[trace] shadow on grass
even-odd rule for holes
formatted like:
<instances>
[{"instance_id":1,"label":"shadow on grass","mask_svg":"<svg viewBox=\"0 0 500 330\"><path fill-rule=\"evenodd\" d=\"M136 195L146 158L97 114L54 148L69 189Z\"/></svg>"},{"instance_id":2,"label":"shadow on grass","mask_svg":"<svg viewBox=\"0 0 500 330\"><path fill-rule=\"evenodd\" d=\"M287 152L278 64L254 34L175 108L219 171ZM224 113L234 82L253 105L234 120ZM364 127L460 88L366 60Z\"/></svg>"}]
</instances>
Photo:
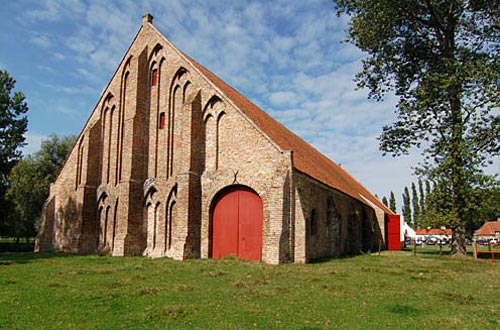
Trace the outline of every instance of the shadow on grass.
<instances>
[{"instance_id":1,"label":"shadow on grass","mask_svg":"<svg viewBox=\"0 0 500 330\"><path fill-rule=\"evenodd\" d=\"M443 249L442 251L439 251L439 249L433 248L421 248L417 249L417 254L431 255L438 256L442 255L443 256L448 256L451 254L451 250L447 249ZM411 251L413 254L413 249L412 249L408 251Z\"/></svg>"},{"instance_id":2,"label":"shadow on grass","mask_svg":"<svg viewBox=\"0 0 500 330\"><path fill-rule=\"evenodd\" d=\"M427 246L425 247L417 246L416 252L414 251L414 247L410 245L404 248L403 251L413 254L416 253L417 255L432 256L440 257L441 256L451 256L451 248L448 246L443 247L441 251L440 250L438 246ZM470 247L467 247L467 257L474 257L474 254Z\"/></svg>"},{"instance_id":3,"label":"shadow on grass","mask_svg":"<svg viewBox=\"0 0 500 330\"><path fill-rule=\"evenodd\" d=\"M72 254L56 252L41 252L37 253L33 252L0 252L0 266L7 266L13 264L25 264L36 260L54 258L68 257L73 256Z\"/></svg>"},{"instance_id":4,"label":"shadow on grass","mask_svg":"<svg viewBox=\"0 0 500 330\"><path fill-rule=\"evenodd\" d=\"M480 260L493 261L497 262L500 261L500 255L496 254L491 254L486 251L482 251L478 254L477 259Z\"/></svg>"},{"instance_id":5,"label":"shadow on grass","mask_svg":"<svg viewBox=\"0 0 500 330\"><path fill-rule=\"evenodd\" d=\"M369 250L365 252L364 252L360 250L358 253L355 253L338 256L322 257L318 258L314 258L307 261L307 263L312 264L323 263L328 262L334 260L349 260L368 255L373 256L379 255L389 250L377 250L373 251Z\"/></svg>"},{"instance_id":6,"label":"shadow on grass","mask_svg":"<svg viewBox=\"0 0 500 330\"><path fill-rule=\"evenodd\" d=\"M357 257L361 256L364 254L360 254L356 255L348 255L333 257L326 257L316 258L308 260L307 264L318 264L325 263L329 262L333 260L346 260L353 259Z\"/></svg>"},{"instance_id":7,"label":"shadow on grass","mask_svg":"<svg viewBox=\"0 0 500 330\"><path fill-rule=\"evenodd\" d=\"M395 304L389 306L388 311L393 314L404 316L416 316L421 314L421 311L417 308L407 305Z\"/></svg>"},{"instance_id":8,"label":"shadow on grass","mask_svg":"<svg viewBox=\"0 0 500 330\"><path fill-rule=\"evenodd\" d=\"M0 242L0 253L5 252L33 252L35 247L35 243L25 243L5 242Z\"/></svg>"}]
</instances>

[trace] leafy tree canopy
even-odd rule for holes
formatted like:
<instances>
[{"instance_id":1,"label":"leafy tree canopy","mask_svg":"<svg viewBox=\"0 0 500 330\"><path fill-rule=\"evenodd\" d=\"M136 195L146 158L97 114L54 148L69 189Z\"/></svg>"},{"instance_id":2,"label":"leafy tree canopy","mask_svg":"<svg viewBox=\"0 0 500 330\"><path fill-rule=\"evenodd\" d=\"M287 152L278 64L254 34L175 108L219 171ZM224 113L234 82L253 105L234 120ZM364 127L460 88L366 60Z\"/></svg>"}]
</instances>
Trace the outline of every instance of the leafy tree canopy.
<instances>
[{"instance_id":1,"label":"leafy tree canopy","mask_svg":"<svg viewBox=\"0 0 500 330\"><path fill-rule=\"evenodd\" d=\"M397 213L397 209L395 196L393 191L390 192L389 207L392 212Z\"/></svg>"},{"instance_id":2,"label":"leafy tree canopy","mask_svg":"<svg viewBox=\"0 0 500 330\"><path fill-rule=\"evenodd\" d=\"M7 175L10 170L21 157L20 147L24 146L25 139L24 134L27 129L27 125L28 121L25 115L28 110L28 106L25 100L24 94L20 91L13 93L16 81L10 76L5 69L0 72L0 174L2 179Z\"/></svg>"},{"instance_id":3,"label":"leafy tree canopy","mask_svg":"<svg viewBox=\"0 0 500 330\"><path fill-rule=\"evenodd\" d=\"M347 30L348 40L367 53L368 57L363 60L363 70L356 75L358 86L369 88L369 97L380 101L388 91L394 93L399 99L396 109L397 119L392 125L384 127L380 139L380 149L395 156L407 153L414 147L421 148L425 158L419 173L446 181L450 188L446 197L451 203L450 213L455 216L452 254L465 255L465 228L472 201L470 197L472 189L481 183L474 179L481 176L483 167L495 156L500 155L500 25L498 19L500 15L500 2L491 0L449 1L441 0L383 0L379 1L342 0L334 2L339 14L346 13L352 17Z\"/></svg>"},{"instance_id":4,"label":"leafy tree canopy","mask_svg":"<svg viewBox=\"0 0 500 330\"><path fill-rule=\"evenodd\" d=\"M47 139L42 142L40 150L33 155L29 155L17 163L8 177L9 187L7 194L8 199L14 207L10 211L7 218L7 223L10 230L10 234L16 237L34 237L37 230L36 225L40 217L43 205L49 194L50 184L54 182L68 155L71 150L75 140L74 136L60 138L56 135L52 135Z\"/></svg>"},{"instance_id":5,"label":"leafy tree canopy","mask_svg":"<svg viewBox=\"0 0 500 330\"><path fill-rule=\"evenodd\" d=\"M3 228L5 219L5 210L9 208L6 203L5 196L7 185L7 176L13 167L21 158L21 152L20 147L24 146L25 139L24 135L27 129L28 120L25 114L28 110L28 106L25 100L25 96L21 91L13 92L16 82L8 73L6 70L0 70L0 232Z\"/></svg>"}]
</instances>

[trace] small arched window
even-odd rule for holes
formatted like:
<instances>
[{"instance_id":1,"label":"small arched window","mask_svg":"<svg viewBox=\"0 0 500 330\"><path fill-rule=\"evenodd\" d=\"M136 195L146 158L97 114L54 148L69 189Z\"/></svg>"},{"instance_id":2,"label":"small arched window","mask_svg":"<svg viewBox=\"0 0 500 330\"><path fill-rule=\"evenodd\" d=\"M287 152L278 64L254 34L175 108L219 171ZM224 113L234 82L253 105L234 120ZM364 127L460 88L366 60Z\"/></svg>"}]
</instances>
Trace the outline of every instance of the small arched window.
<instances>
[{"instance_id":1,"label":"small arched window","mask_svg":"<svg viewBox=\"0 0 500 330\"><path fill-rule=\"evenodd\" d=\"M156 68L154 68L151 73L151 86L157 86L158 82L158 69Z\"/></svg>"},{"instance_id":2,"label":"small arched window","mask_svg":"<svg viewBox=\"0 0 500 330\"><path fill-rule=\"evenodd\" d=\"M158 124L159 129L164 129L165 127L165 112L161 112L160 114L159 121L159 126Z\"/></svg>"}]
</instances>

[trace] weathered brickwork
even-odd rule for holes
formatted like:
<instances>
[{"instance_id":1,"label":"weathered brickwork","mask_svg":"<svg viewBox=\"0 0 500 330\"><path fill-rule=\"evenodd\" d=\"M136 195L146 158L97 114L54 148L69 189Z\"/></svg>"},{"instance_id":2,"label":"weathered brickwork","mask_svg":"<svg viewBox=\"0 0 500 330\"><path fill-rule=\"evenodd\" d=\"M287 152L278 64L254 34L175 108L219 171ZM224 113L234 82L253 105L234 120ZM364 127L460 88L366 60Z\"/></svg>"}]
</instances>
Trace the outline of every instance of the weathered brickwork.
<instances>
[{"instance_id":1,"label":"weathered brickwork","mask_svg":"<svg viewBox=\"0 0 500 330\"><path fill-rule=\"evenodd\" d=\"M210 258L212 251L212 214L216 203L228 188L240 186L251 188L262 200L263 210L262 241L262 261L269 263L300 262L366 252L384 245L384 221L387 210L355 181L314 149L288 131L204 68L175 48L152 24L152 17L145 14L141 28L97 104L51 190L44 208L44 219L36 244L37 251L54 250L78 253L95 253L118 256L129 255L165 256L180 260L188 258ZM340 176L342 184L353 182L355 187L343 190L330 182L322 182L321 175L330 171L335 180ZM321 160L321 168L305 171L308 151ZM285 131L284 140L277 141L273 135ZM301 163L295 167L296 154Z\"/></svg>"}]
</instances>

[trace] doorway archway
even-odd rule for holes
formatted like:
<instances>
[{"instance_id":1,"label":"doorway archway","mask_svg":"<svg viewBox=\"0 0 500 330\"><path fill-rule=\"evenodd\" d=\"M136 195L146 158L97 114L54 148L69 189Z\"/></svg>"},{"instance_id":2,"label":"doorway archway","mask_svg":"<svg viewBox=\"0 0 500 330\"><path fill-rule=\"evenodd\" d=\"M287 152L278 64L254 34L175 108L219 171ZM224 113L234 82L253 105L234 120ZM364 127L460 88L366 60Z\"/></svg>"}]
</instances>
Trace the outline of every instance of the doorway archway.
<instances>
[{"instance_id":1,"label":"doorway archway","mask_svg":"<svg viewBox=\"0 0 500 330\"><path fill-rule=\"evenodd\" d=\"M212 258L223 258L231 255L235 255L242 259L249 260L260 260L262 255L262 238L263 206L262 201L258 194L248 187L242 186L235 186L221 192L216 198L212 213Z\"/></svg>"}]
</instances>

